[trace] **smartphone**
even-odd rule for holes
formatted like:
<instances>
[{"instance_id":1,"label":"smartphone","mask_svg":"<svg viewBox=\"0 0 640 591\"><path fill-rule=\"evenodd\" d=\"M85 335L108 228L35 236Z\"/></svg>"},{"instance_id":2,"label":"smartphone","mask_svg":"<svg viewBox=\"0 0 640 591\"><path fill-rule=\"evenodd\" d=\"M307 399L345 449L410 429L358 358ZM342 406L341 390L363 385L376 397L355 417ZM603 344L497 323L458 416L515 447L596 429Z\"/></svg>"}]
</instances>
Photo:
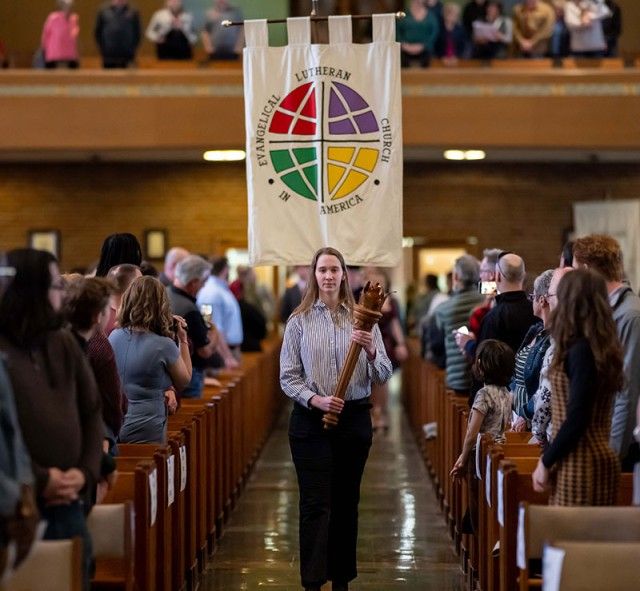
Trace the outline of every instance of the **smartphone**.
<instances>
[{"instance_id":1,"label":"smartphone","mask_svg":"<svg viewBox=\"0 0 640 591\"><path fill-rule=\"evenodd\" d=\"M200 307L200 312L208 328L212 326L213 322L212 317L212 305L208 304L202 304Z\"/></svg>"},{"instance_id":2,"label":"smartphone","mask_svg":"<svg viewBox=\"0 0 640 591\"><path fill-rule=\"evenodd\" d=\"M494 281L482 281L480 283L479 290L481 295L493 295L497 294L497 283Z\"/></svg>"}]
</instances>

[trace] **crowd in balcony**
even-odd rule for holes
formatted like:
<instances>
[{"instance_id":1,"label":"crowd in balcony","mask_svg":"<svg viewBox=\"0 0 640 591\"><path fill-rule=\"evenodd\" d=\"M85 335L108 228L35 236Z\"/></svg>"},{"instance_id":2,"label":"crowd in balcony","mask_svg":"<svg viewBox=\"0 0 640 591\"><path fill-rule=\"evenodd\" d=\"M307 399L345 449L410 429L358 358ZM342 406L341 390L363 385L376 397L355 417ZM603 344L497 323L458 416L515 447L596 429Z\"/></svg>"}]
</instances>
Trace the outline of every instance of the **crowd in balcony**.
<instances>
[{"instance_id":1,"label":"crowd in balcony","mask_svg":"<svg viewBox=\"0 0 640 591\"><path fill-rule=\"evenodd\" d=\"M466 3L437 0L407 0L406 17L397 22L397 39L401 45L402 66L428 67L434 57L446 65L456 65L461 60L490 60L506 58L602 58L619 56L618 42L622 31L621 9L615 0L470 0ZM195 14L184 7L183 0L163 0L162 6L154 12L145 29L139 12L129 0L108 0L97 11L93 32L104 68L127 68L135 65L139 47L144 38L154 44L157 60L191 60L197 54L208 60L239 60L244 43L243 27L239 26L223 27L223 21L242 22L243 12L229 0L212 0L211 7L202 14ZM78 68L80 63L80 17L74 9L74 0L56 0L57 8L46 17L33 63L35 68ZM8 48L0 41L0 67L9 67L11 62ZM368 39L357 34L358 41ZM202 49L194 51L199 43Z\"/></svg>"},{"instance_id":2,"label":"crowd in balcony","mask_svg":"<svg viewBox=\"0 0 640 591\"><path fill-rule=\"evenodd\" d=\"M145 37L155 45L158 60L190 60L194 58L193 48L200 40L209 60L238 60L244 41L241 27L226 27L222 25L224 20L239 21L243 18L241 10L235 7L227 0L214 0L210 9L206 11L204 26L200 32L196 26L196 20L193 13L185 9L182 0L166 0L163 7L154 12L144 32ZM136 55L142 39L143 29L139 12L128 0L110 0L98 9L94 29L95 41L101 55L104 68L126 68L135 63ZM48 15L42 31L40 47L34 60L35 67L56 68L78 68L80 59L78 42L80 30L79 16L74 10L74 0L57 0L57 9Z\"/></svg>"},{"instance_id":3,"label":"crowd in balcony","mask_svg":"<svg viewBox=\"0 0 640 591\"><path fill-rule=\"evenodd\" d=\"M562 58L567 56L594 58L613 57L618 54L618 42L622 29L621 9L614 0L523 0L516 2L503 2L496 0L469 0L462 10L458 3L435 0L410 0L406 17L397 23L397 37L402 49L402 66L419 65L426 68L432 58L440 58L446 64L454 64L461 59L497 59L510 57L533 58Z\"/></svg>"}]
</instances>

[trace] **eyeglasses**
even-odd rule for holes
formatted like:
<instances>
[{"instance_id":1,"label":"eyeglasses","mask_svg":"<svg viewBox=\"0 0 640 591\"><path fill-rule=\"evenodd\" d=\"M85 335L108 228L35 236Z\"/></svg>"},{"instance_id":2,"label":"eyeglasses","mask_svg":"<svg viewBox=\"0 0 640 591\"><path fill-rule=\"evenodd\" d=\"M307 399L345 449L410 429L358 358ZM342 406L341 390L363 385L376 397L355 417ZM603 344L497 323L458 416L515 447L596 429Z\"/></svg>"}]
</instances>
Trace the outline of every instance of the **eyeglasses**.
<instances>
[{"instance_id":1,"label":"eyeglasses","mask_svg":"<svg viewBox=\"0 0 640 591\"><path fill-rule=\"evenodd\" d=\"M556 297L557 295L557 293L554 293L548 292L546 295L547 298L552 297Z\"/></svg>"}]
</instances>

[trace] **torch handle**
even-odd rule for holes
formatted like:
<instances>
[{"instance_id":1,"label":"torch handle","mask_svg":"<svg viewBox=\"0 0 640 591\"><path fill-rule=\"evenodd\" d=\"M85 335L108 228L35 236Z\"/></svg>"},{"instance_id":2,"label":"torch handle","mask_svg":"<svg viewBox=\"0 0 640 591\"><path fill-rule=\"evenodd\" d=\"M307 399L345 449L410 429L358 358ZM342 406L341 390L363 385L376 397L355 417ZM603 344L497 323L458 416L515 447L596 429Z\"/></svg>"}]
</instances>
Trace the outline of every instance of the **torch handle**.
<instances>
[{"instance_id":1,"label":"torch handle","mask_svg":"<svg viewBox=\"0 0 640 591\"><path fill-rule=\"evenodd\" d=\"M339 379L334 396L339 398L344 399L348 385L356 365L362 346L352 341L341 373ZM338 424L338 414L330 412L323 416L324 429L330 429L334 427Z\"/></svg>"}]
</instances>

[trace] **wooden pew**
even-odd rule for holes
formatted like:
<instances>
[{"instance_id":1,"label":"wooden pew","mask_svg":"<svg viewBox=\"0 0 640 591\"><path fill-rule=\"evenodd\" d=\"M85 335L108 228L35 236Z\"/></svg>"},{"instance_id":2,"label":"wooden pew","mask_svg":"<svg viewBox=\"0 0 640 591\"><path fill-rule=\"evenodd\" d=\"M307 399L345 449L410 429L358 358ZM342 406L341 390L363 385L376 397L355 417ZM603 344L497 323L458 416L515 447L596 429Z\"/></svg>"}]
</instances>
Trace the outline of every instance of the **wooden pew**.
<instances>
[{"instance_id":1,"label":"wooden pew","mask_svg":"<svg viewBox=\"0 0 640 591\"><path fill-rule=\"evenodd\" d=\"M500 591L518 590L516 558L517 554L517 536L520 502L527 502L531 504L546 504L548 500L548 493L537 493L533 491L531 479L531 475L537 464L537 460L528 462L526 458L516 459L512 458L501 463L504 471L503 490L504 524L500 531L501 547L500 562L501 578ZM632 474L622 474L617 503L624 506L630 505L632 496Z\"/></svg>"},{"instance_id":2,"label":"wooden pew","mask_svg":"<svg viewBox=\"0 0 640 591\"><path fill-rule=\"evenodd\" d=\"M69 540L55 540L37 541L29 555L5 585L0 584L0 591L82 591L82 540L76 537Z\"/></svg>"},{"instance_id":3,"label":"wooden pew","mask_svg":"<svg viewBox=\"0 0 640 591\"><path fill-rule=\"evenodd\" d=\"M174 528L172 535L173 539L172 564L172 589L180 591L186 588L189 578L186 568L186 558L184 550L186 544L187 526L187 515L186 510L189 478L188 467L188 454L184 434L180 432L173 432L168 435L168 444L175 459L175 500L172 506L172 521Z\"/></svg>"},{"instance_id":4,"label":"wooden pew","mask_svg":"<svg viewBox=\"0 0 640 591\"><path fill-rule=\"evenodd\" d=\"M531 475L537 464L539 457L534 458L511 458L501 461L500 466L502 485L497 487L501 498L499 514L500 522L500 591L516 591L517 585L516 553L518 510L519 501L527 501L533 504L546 504L548 500L548 493L538 493L533 490Z\"/></svg>"},{"instance_id":5,"label":"wooden pew","mask_svg":"<svg viewBox=\"0 0 640 591\"><path fill-rule=\"evenodd\" d=\"M217 491L220 485L217 476L218 466L216 460L216 436L215 415L218 410L214 401L203 399L197 400L192 399L183 401L182 405L185 412L192 410L198 412L202 411L202 415L204 434L205 454L203 459L205 468L202 475L205 483L205 492L206 496L205 507L207 546L208 554L212 554L215 546L216 534L216 521L215 516Z\"/></svg>"},{"instance_id":6,"label":"wooden pew","mask_svg":"<svg viewBox=\"0 0 640 591\"><path fill-rule=\"evenodd\" d=\"M134 550L135 561L134 568L135 586L140 590L157 589L155 561L157 553L157 517L158 507L157 503L158 489L157 481L158 475L155 461L145 460L137 463L133 470L120 470L115 487L105 496L105 503L122 503L128 501L133 501L135 515L134 520L135 527Z\"/></svg>"},{"instance_id":7,"label":"wooden pew","mask_svg":"<svg viewBox=\"0 0 640 591\"><path fill-rule=\"evenodd\" d=\"M156 569L156 588L160 591L170 591L172 587L173 539L173 513L171 507L175 501L175 471L176 459L169 447L155 444L119 444L119 456L115 459L119 470L133 470L139 461L150 459L154 460L157 470L157 537L156 554L154 558Z\"/></svg>"},{"instance_id":8,"label":"wooden pew","mask_svg":"<svg viewBox=\"0 0 640 591\"><path fill-rule=\"evenodd\" d=\"M541 561L545 541L561 539L567 541L612 542L635 542L640 544L640 510L630 506L631 496L629 485L632 481L631 474L623 474L620 487L619 506L609 507L565 507L532 505L524 501L519 504L518 523L517 564L519 575L519 590L524 591L541 586L541 579L532 577L529 567L532 561Z\"/></svg>"},{"instance_id":9,"label":"wooden pew","mask_svg":"<svg viewBox=\"0 0 640 591\"><path fill-rule=\"evenodd\" d=\"M197 569L200 573L204 567L208 554L206 511L207 501L206 478L206 450L205 411L201 409L190 409L180 408L177 414L169 416L168 425L169 431L180 431L184 427L192 428L191 444L190 449L195 457L195 469L189 471L191 481L195 489L195 493L189 502L194 502L189 508L191 518L195 518L195 555L197 559ZM190 570L191 564L188 560L187 565Z\"/></svg>"},{"instance_id":10,"label":"wooden pew","mask_svg":"<svg viewBox=\"0 0 640 591\"><path fill-rule=\"evenodd\" d=\"M96 566L95 573L91 582L91 590L96 591L111 590L134 591L134 556L133 539L134 533L133 510L133 501L117 504L101 504L93 507L87 519L87 527L91 536L93 550Z\"/></svg>"},{"instance_id":11,"label":"wooden pew","mask_svg":"<svg viewBox=\"0 0 640 591\"><path fill-rule=\"evenodd\" d=\"M197 479L198 469L196 443L196 424L195 420L189 421L187 416L176 426L175 421L171 421L168 433L170 442L174 441L183 442L184 451L177 450L181 460L181 467L180 478L183 478L182 468L183 462L187 463L183 474L186 478L184 493L183 522L184 541L181 548L183 548L182 557L176 560L174 572L174 581L182 572L188 589L195 589L197 582L198 565L197 536ZM183 439L175 439L179 436Z\"/></svg>"},{"instance_id":12,"label":"wooden pew","mask_svg":"<svg viewBox=\"0 0 640 591\"><path fill-rule=\"evenodd\" d=\"M575 541L567 541L562 540L554 542L545 548L545 570L549 565L552 559L549 555L552 550L560 550L562 554L562 564L558 565L560 572L556 581L545 583L545 590L552 591L599 591L605 589L609 591L627 591L638 588L638 564L640 560L640 543Z\"/></svg>"}]
</instances>

